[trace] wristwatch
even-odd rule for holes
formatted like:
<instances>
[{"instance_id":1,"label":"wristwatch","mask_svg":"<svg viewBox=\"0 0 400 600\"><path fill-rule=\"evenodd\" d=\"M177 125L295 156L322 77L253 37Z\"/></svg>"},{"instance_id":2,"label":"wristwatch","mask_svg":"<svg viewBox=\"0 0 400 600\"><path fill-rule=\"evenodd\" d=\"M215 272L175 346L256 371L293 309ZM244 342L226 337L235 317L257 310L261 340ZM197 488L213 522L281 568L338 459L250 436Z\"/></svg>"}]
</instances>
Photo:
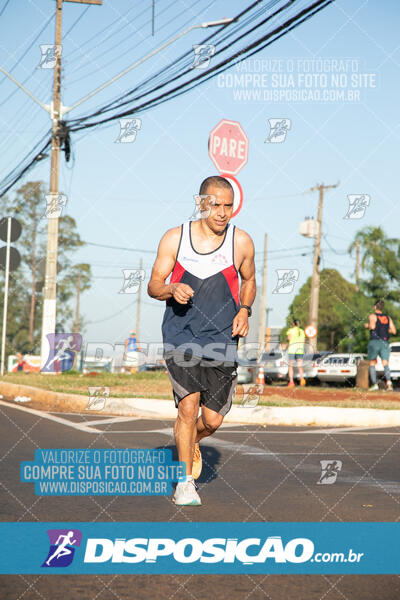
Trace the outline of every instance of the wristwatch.
<instances>
[{"instance_id":1,"label":"wristwatch","mask_svg":"<svg viewBox=\"0 0 400 600\"><path fill-rule=\"evenodd\" d=\"M241 309L243 308L247 310L248 314L248 317L251 317L252 313L252 310L250 306L246 305L241 305L240 308Z\"/></svg>"}]
</instances>

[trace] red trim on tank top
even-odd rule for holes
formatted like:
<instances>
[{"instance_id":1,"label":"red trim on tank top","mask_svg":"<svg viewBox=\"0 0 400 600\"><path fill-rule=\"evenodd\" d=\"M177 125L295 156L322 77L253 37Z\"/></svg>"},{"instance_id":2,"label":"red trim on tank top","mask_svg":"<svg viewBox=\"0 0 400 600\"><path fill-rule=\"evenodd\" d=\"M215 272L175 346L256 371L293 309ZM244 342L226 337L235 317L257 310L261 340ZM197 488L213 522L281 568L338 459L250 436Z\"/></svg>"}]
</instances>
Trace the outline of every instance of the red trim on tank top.
<instances>
[{"instance_id":1,"label":"red trim on tank top","mask_svg":"<svg viewBox=\"0 0 400 600\"><path fill-rule=\"evenodd\" d=\"M185 268L177 261L176 260L175 266L171 275L170 283L176 283L180 281L185 271Z\"/></svg>"},{"instance_id":2,"label":"red trim on tank top","mask_svg":"<svg viewBox=\"0 0 400 600\"><path fill-rule=\"evenodd\" d=\"M234 265L231 265L221 271L225 278L227 282L230 289L232 295L237 305L239 305L239 284L237 271Z\"/></svg>"}]
</instances>

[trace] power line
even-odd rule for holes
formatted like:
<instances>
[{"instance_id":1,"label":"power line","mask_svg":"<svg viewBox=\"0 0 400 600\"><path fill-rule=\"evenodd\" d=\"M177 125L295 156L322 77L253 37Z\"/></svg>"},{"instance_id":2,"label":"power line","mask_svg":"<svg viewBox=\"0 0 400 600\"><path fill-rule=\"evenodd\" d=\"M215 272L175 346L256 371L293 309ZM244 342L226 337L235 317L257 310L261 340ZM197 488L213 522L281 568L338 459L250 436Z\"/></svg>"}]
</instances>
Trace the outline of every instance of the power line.
<instances>
[{"instance_id":1,"label":"power line","mask_svg":"<svg viewBox=\"0 0 400 600\"><path fill-rule=\"evenodd\" d=\"M172 78L168 76L167 81L138 97L120 103L117 107L113 106L118 99L88 115L69 121L67 125L69 131L77 131L102 126L122 117L136 113L142 112L148 108L157 106L190 91L229 68L246 57L252 56L319 12L335 0L317 0L312 4L308 6L280 25L254 41L245 47L236 51L204 73L199 74L176 86L136 106L132 106L125 111L116 113L106 118L91 122L89 120L111 110L118 110L122 104L130 104L142 97L155 92L192 70L191 68ZM293 7L296 0L290 0L270 15L229 43L217 52L223 52L279 14ZM27 158L25 163L17 175L10 178L10 173L0 184L0 197L17 182L34 164L37 158L35 155L31 160ZM263 0L257 0L236 16L236 20L256 7ZM226 29L229 25L223 25L215 34L211 34L203 43ZM165 73L176 65L176 60L170 66L156 74L153 78ZM120 97L120 100L132 94L139 87L137 87ZM268 6L274 6L279 0L272 0ZM228 29L227 40L232 35ZM232 30L239 31L238 27L244 27L240 25ZM146 81L140 85L147 85ZM182 56L188 56L187 52ZM6 182L12 181L11 185ZM12 173L16 172L15 168Z\"/></svg>"},{"instance_id":2,"label":"power line","mask_svg":"<svg viewBox=\"0 0 400 600\"><path fill-rule=\"evenodd\" d=\"M231 66L232 61L254 54L306 20L312 16L317 12L335 0L317 0L316 2L299 13L278 27L227 58L208 70L206 73L202 73L146 102L98 121L88 123L87 121L95 116L98 116L108 111L107 106L89 115L75 119L70 122L70 131L76 131L83 129L95 127L135 113L141 112L145 109L151 106L158 106L164 102L188 92L202 83L214 77ZM256 26L259 27L286 7L292 4L295 0L290 0L284 6ZM250 32L247 32L232 42L235 43ZM165 83L155 88L154 91L166 85ZM223 50L230 48L231 44L227 44ZM272 40L268 39L274 36L278 36ZM267 44L260 45L267 40Z\"/></svg>"},{"instance_id":3,"label":"power line","mask_svg":"<svg viewBox=\"0 0 400 600\"><path fill-rule=\"evenodd\" d=\"M156 251L151 250L139 249L123 247L115 246L111 245L107 245L90 242L85 242L85 244L94 246L98 247L102 247L111 249L128 251L139 252L147 253L156 254Z\"/></svg>"},{"instance_id":4,"label":"power line","mask_svg":"<svg viewBox=\"0 0 400 600\"><path fill-rule=\"evenodd\" d=\"M6 0L5 4L2 9L0 13L0 17L2 16L10 1L11 0Z\"/></svg>"}]
</instances>

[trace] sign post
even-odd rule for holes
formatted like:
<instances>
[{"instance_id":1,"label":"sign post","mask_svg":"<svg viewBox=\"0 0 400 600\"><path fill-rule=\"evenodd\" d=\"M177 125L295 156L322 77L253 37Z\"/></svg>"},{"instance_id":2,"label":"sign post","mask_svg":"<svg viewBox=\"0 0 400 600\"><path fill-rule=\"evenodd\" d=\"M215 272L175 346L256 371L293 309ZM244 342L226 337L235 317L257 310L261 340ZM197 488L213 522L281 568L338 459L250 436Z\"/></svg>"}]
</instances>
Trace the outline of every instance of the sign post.
<instances>
[{"instance_id":1,"label":"sign post","mask_svg":"<svg viewBox=\"0 0 400 600\"><path fill-rule=\"evenodd\" d=\"M9 277L9 271L18 268L20 261L20 256L17 250L10 247L11 241L17 240L21 233L21 225L17 220L11 217L1 219L0 224L0 238L8 244L0 250L0 263L5 269L5 283L4 294L3 319L1 353L1 365L0 369L2 377L4 374L5 357L6 335L7 321L8 299Z\"/></svg>"}]
</instances>

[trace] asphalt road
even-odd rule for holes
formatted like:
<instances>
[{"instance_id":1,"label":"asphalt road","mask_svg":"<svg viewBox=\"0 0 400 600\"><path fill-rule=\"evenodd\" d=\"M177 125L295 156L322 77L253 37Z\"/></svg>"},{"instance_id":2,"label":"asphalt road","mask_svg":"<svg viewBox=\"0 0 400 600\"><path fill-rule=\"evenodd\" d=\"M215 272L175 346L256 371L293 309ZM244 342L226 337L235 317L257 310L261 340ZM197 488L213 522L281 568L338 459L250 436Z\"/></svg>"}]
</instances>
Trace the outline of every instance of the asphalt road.
<instances>
[{"instance_id":1,"label":"asphalt road","mask_svg":"<svg viewBox=\"0 0 400 600\"><path fill-rule=\"evenodd\" d=\"M400 518L399 439L400 429L344 429L242 426L224 426L212 437L203 442L202 449L205 466L198 482L203 505L199 507L176 507L168 497L40 497L35 495L32 484L19 482L19 467L22 460L32 460L36 448L173 448L172 422L92 415L32 413L25 405L21 411L1 401L0 440L1 470L0 499L1 521L264 521L396 521ZM400 577L392 575L295 575L213 575L164 575L106 575L97 576L75 575L2 575L0 579L0 598L6 600L72 598L99 600L134 598L140 600L202 600L210 598L239 600L287 600L294 597L300 600L396 600L400 597ZM342 468L335 483L330 485L317 484L321 474L320 460L342 460Z\"/></svg>"}]
</instances>

